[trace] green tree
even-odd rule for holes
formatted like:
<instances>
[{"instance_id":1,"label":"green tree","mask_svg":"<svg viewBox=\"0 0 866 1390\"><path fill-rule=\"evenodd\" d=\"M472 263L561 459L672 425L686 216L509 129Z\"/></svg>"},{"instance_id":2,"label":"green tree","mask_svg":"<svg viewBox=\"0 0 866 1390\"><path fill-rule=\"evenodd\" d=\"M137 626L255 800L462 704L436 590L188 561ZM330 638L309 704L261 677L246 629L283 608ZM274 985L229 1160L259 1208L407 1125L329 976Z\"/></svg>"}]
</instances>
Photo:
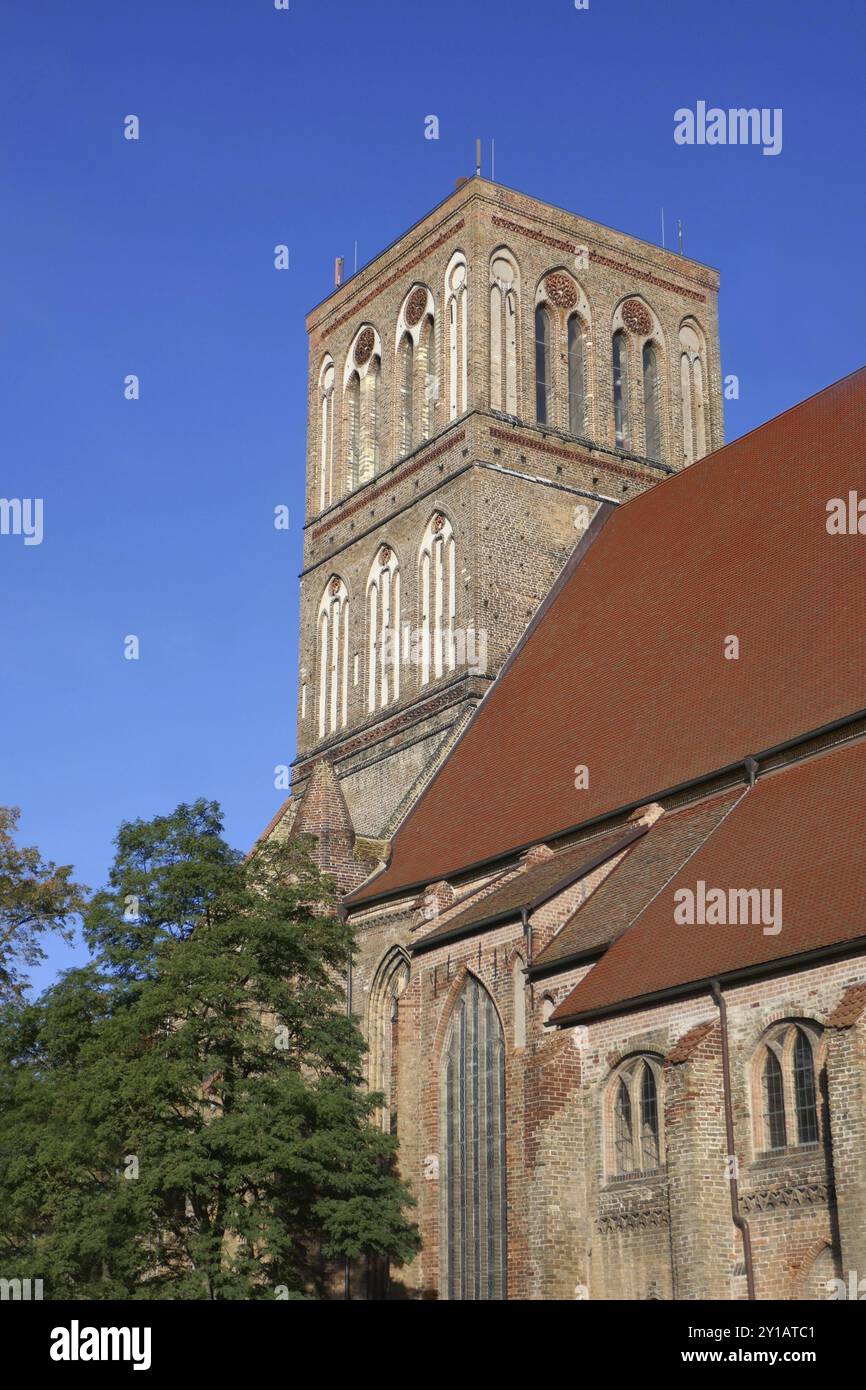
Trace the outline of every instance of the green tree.
<instances>
[{"instance_id":1,"label":"green tree","mask_svg":"<svg viewBox=\"0 0 866 1390\"><path fill-rule=\"evenodd\" d=\"M246 860L225 845L218 806L200 801L166 817L121 826L108 887L94 897L83 926L95 963L68 975L36 1005L0 1016L0 1248L9 1274L44 1278L46 1297L239 1299L321 1295L338 1259L371 1255L402 1263L418 1247L408 1191L394 1171L395 1141L370 1123L379 1099L362 1087L363 1038L346 1009L344 974L354 946L352 931L333 907L333 889L298 842L266 843Z\"/></svg>"},{"instance_id":2,"label":"green tree","mask_svg":"<svg viewBox=\"0 0 866 1390\"><path fill-rule=\"evenodd\" d=\"M43 859L37 847L19 847L14 838L20 814L18 808L0 807L0 1003L21 1000L29 982L25 971L45 959L43 940L49 932L56 932L66 940L71 940L74 920L84 905L86 890L73 882L71 866L60 867Z\"/></svg>"}]
</instances>

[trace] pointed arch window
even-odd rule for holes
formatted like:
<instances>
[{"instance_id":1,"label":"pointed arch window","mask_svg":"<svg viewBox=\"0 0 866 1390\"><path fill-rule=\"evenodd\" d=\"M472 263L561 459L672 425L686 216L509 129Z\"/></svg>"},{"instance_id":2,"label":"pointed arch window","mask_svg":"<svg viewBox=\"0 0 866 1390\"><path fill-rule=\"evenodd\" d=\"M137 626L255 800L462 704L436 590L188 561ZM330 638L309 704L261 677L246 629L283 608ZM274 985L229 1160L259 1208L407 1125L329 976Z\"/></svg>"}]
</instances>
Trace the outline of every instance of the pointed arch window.
<instances>
[{"instance_id":1,"label":"pointed arch window","mask_svg":"<svg viewBox=\"0 0 866 1390\"><path fill-rule=\"evenodd\" d=\"M468 397L468 307L467 266L463 254L458 252L450 259L445 278L445 314L448 349L447 378L448 388L448 417L451 421L466 412Z\"/></svg>"},{"instance_id":2,"label":"pointed arch window","mask_svg":"<svg viewBox=\"0 0 866 1390\"><path fill-rule=\"evenodd\" d=\"M572 434L585 435L587 431L586 368L586 335L584 326L579 316L575 314L568 319L567 351L568 355L568 385L569 429Z\"/></svg>"},{"instance_id":3,"label":"pointed arch window","mask_svg":"<svg viewBox=\"0 0 866 1390\"><path fill-rule=\"evenodd\" d=\"M434 432L435 408L439 393L435 343L435 333L433 316L428 315L424 321L419 340L418 364L421 395L421 442L428 440Z\"/></svg>"},{"instance_id":4,"label":"pointed arch window","mask_svg":"<svg viewBox=\"0 0 866 1390\"><path fill-rule=\"evenodd\" d=\"M368 1011L368 1072L369 1090L382 1094L383 1104L377 1116L379 1125L388 1132L397 1133L398 1001L409 980L409 963L407 953L401 948L393 948L381 962L371 987Z\"/></svg>"},{"instance_id":5,"label":"pointed arch window","mask_svg":"<svg viewBox=\"0 0 866 1390\"><path fill-rule=\"evenodd\" d=\"M357 372L353 372L348 381L344 391L346 462L346 491L351 491L358 485L360 464L361 419L360 414L360 379Z\"/></svg>"},{"instance_id":6,"label":"pointed arch window","mask_svg":"<svg viewBox=\"0 0 866 1390\"><path fill-rule=\"evenodd\" d=\"M625 333L621 330L614 334L612 346L613 396L614 412L615 440L617 447L624 448L628 443L628 375L627 370L628 348Z\"/></svg>"},{"instance_id":7,"label":"pointed arch window","mask_svg":"<svg viewBox=\"0 0 866 1390\"><path fill-rule=\"evenodd\" d=\"M653 1057L636 1057L622 1064L614 1075L608 1094L609 1114L608 1169L613 1178L629 1178L652 1174L658 1170L662 1161L662 1135L659 1091L661 1074L659 1060Z\"/></svg>"},{"instance_id":8,"label":"pointed arch window","mask_svg":"<svg viewBox=\"0 0 866 1390\"><path fill-rule=\"evenodd\" d=\"M644 344L642 351L643 399L644 409L645 439L645 457L654 460L660 460L662 447L660 394L661 388L658 346L649 338Z\"/></svg>"},{"instance_id":9,"label":"pointed arch window","mask_svg":"<svg viewBox=\"0 0 866 1390\"><path fill-rule=\"evenodd\" d=\"M400 456L409 453L413 447L414 393L414 345L411 335L406 333L401 340L398 356L399 398L399 444Z\"/></svg>"},{"instance_id":10,"label":"pointed arch window","mask_svg":"<svg viewBox=\"0 0 866 1390\"><path fill-rule=\"evenodd\" d=\"M379 465L379 388L381 363L378 355L374 355L363 378L360 382L359 397L358 460L358 482L363 483L375 476Z\"/></svg>"},{"instance_id":11,"label":"pointed arch window","mask_svg":"<svg viewBox=\"0 0 866 1390\"><path fill-rule=\"evenodd\" d=\"M333 480L335 370L333 360L327 356L320 371L319 384L319 502L320 510L324 510L331 500Z\"/></svg>"},{"instance_id":12,"label":"pointed arch window","mask_svg":"<svg viewBox=\"0 0 866 1390\"><path fill-rule=\"evenodd\" d=\"M785 1149L787 1140L783 1074L780 1061L774 1051L768 1050L765 1058L763 1076L764 1121L766 1135L769 1149Z\"/></svg>"},{"instance_id":13,"label":"pointed arch window","mask_svg":"<svg viewBox=\"0 0 866 1390\"><path fill-rule=\"evenodd\" d=\"M490 995L474 977L469 976L454 1008L444 1048L440 1082L440 1174L442 1286L448 1298L466 1301L505 1299L507 1286L506 1251L505 1053L501 1025Z\"/></svg>"},{"instance_id":14,"label":"pointed arch window","mask_svg":"<svg viewBox=\"0 0 866 1390\"><path fill-rule=\"evenodd\" d=\"M769 1152L819 1144L822 1132L822 1121L818 1077L823 1077L823 1050L820 1031L813 1023L788 1023L774 1026L764 1039L757 1055L757 1082L759 1090L759 1103L756 1108L757 1123L756 1150Z\"/></svg>"},{"instance_id":15,"label":"pointed arch window","mask_svg":"<svg viewBox=\"0 0 866 1390\"><path fill-rule=\"evenodd\" d=\"M502 250L494 254L491 265L490 308L490 407L515 416L518 412L517 380L517 362L519 277L516 263L510 252Z\"/></svg>"},{"instance_id":16,"label":"pointed arch window","mask_svg":"<svg viewBox=\"0 0 866 1390\"><path fill-rule=\"evenodd\" d=\"M400 655L400 570L396 554L388 545L379 547L368 577L367 592L367 710L372 713L377 707L384 707L399 697Z\"/></svg>"},{"instance_id":17,"label":"pointed arch window","mask_svg":"<svg viewBox=\"0 0 866 1390\"><path fill-rule=\"evenodd\" d=\"M538 304L535 311L535 362L536 384L536 419L539 424L545 424L550 421L552 408L552 363L551 346L552 328L550 312L545 304Z\"/></svg>"},{"instance_id":18,"label":"pointed arch window","mask_svg":"<svg viewBox=\"0 0 866 1390\"><path fill-rule=\"evenodd\" d=\"M420 625L421 633L421 686L455 669L456 660L455 639L456 611L456 544L451 523L443 513L437 511L431 519L422 540L419 557Z\"/></svg>"},{"instance_id":19,"label":"pointed arch window","mask_svg":"<svg viewBox=\"0 0 866 1390\"><path fill-rule=\"evenodd\" d=\"M366 482L378 472L379 462L380 404L379 389L381 370L381 345L378 333L371 325L364 325L356 335L346 360L343 388L343 449L345 457L345 489L348 493Z\"/></svg>"},{"instance_id":20,"label":"pointed arch window","mask_svg":"<svg viewBox=\"0 0 866 1390\"><path fill-rule=\"evenodd\" d=\"M814 1057L812 1046L804 1032L797 1028L792 1060L793 1064L794 1102L796 1115L798 1144L805 1145L816 1143L819 1137Z\"/></svg>"},{"instance_id":21,"label":"pointed arch window","mask_svg":"<svg viewBox=\"0 0 866 1390\"><path fill-rule=\"evenodd\" d=\"M680 380L683 436L683 460L686 465L706 455L708 447L706 420L705 379L705 364L706 356L703 336L694 322L686 322L681 326L679 335L680 355Z\"/></svg>"},{"instance_id":22,"label":"pointed arch window","mask_svg":"<svg viewBox=\"0 0 866 1390\"><path fill-rule=\"evenodd\" d=\"M317 658L319 689L318 709L320 738L332 733L346 725L348 709L349 621L349 606L348 593L344 581L336 575L330 579L320 602L317 630Z\"/></svg>"}]
</instances>

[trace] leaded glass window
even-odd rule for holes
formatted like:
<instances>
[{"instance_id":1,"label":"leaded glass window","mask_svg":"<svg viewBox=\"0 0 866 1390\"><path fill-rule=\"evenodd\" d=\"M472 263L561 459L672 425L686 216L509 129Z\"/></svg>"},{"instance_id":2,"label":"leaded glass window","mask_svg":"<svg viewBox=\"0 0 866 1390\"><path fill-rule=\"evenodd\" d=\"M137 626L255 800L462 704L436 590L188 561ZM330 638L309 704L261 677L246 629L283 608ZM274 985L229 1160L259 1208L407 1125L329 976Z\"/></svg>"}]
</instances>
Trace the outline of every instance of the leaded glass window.
<instances>
[{"instance_id":1,"label":"leaded glass window","mask_svg":"<svg viewBox=\"0 0 866 1390\"><path fill-rule=\"evenodd\" d=\"M819 1136L816 1099L816 1090L813 1051L810 1043L806 1036L800 1029L796 1029L796 1037L793 1053L793 1074L798 1140L800 1144L817 1143Z\"/></svg>"},{"instance_id":2,"label":"leaded glass window","mask_svg":"<svg viewBox=\"0 0 866 1390\"><path fill-rule=\"evenodd\" d=\"M551 331L550 316L545 305L537 305L535 316L536 395L536 419L541 425L549 422L551 411Z\"/></svg>"},{"instance_id":3,"label":"leaded glass window","mask_svg":"<svg viewBox=\"0 0 866 1390\"><path fill-rule=\"evenodd\" d=\"M440 1180L442 1207L442 1282L449 1300L494 1300L506 1298L506 1197L504 1043L498 1016L488 992L473 978L469 976L453 1013L443 1058L441 1093L442 1154Z\"/></svg>"},{"instance_id":4,"label":"leaded glass window","mask_svg":"<svg viewBox=\"0 0 866 1390\"><path fill-rule=\"evenodd\" d=\"M764 1066L764 1113L765 1135L770 1149L777 1149L786 1147L786 1128L783 1073L781 1065L774 1051L767 1049Z\"/></svg>"},{"instance_id":5,"label":"leaded glass window","mask_svg":"<svg viewBox=\"0 0 866 1390\"><path fill-rule=\"evenodd\" d=\"M627 410L627 345L624 333L620 331L614 335L612 347L613 387L615 431L615 439L617 447L625 447L627 440L628 429Z\"/></svg>"}]
</instances>

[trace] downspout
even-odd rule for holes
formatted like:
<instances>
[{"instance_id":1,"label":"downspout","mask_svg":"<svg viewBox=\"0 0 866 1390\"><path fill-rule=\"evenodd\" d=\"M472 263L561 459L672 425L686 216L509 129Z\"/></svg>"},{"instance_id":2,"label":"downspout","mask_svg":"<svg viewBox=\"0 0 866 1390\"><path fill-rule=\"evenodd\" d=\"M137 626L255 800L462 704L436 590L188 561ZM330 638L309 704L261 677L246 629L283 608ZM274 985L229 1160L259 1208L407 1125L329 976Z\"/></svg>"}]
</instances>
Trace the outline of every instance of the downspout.
<instances>
[{"instance_id":1,"label":"downspout","mask_svg":"<svg viewBox=\"0 0 866 1390\"><path fill-rule=\"evenodd\" d=\"M711 993L719 1012L722 1052L723 1085L728 1161L734 1160L729 1180L732 1221L741 1234L749 1300L756 1299L750 1232L747 1220L740 1212L739 1202L732 1103L730 1081L730 1062L726 1003L718 980L712 980Z\"/></svg>"}]
</instances>

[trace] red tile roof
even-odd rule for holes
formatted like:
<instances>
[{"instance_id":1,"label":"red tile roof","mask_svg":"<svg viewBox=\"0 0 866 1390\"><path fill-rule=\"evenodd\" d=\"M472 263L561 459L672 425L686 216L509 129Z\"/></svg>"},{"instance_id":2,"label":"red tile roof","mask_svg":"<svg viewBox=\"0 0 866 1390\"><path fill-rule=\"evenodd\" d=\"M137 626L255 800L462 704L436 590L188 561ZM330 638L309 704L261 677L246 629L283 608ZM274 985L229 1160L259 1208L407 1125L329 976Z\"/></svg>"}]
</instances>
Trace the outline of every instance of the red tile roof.
<instances>
[{"instance_id":1,"label":"red tile roof","mask_svg":"<svg viewBox=\"0 0 866 1390\"><path fill-rule=\"evenodd\" d=\"M446 939L519 915L523 907L533 910L616 854L647 835L645 826L621 826L571 845L540 862L526 866L469 903L465 908L447 919L413 945L413 951L417 953Z\"/></svg>"},{"instance_id":2,"label":"red tile roof","mask_svg":"<svg viewBox=\"0 0 866 1390\"><path fill-rule=\"evenodd\" d=\"M769 774L746 792L703 844L554 1012L552 1020L559 1023L611 1010L671 990L860 939L866 939L866 738ZM676 893L685 887L695 892L700 881L709 889L762 889L781 892L781 931L767 935L761 922L720 925L682 925L675 920Z\"/></svg>"},{"instance_id":3,"label":"red tile roof","mask_svg":"<svg viewBox=\"0 0 866 1390\"><path fill-rule=\"evenodd\" d=\"M712 832L742 794L743 786L739 786L663 816L629 852L610 874L572 915L533 963L533 973L546 970L576 957L601 951L628 928L647 904Z\"/></svg>"},{"instance_id":4,"label":"red tile roof","mask_svg":"<svg viewBox=\"0 0 866 1390\"><path fill-rule=\"evenodd\" d=\"M864 486L866 475L866 368L862 370L616 509L549 598L443 766L396 833L390 863L349 899L358 902L431 882L654 796L866 707L866 625L860 620L866 576L866 538L827 534L826 503ZM574 769L580 763L589 767L589 789L575 790ZM732 634L739 639L739 660L725 660L725 640Z\"/></svg>"}]
</instances>

